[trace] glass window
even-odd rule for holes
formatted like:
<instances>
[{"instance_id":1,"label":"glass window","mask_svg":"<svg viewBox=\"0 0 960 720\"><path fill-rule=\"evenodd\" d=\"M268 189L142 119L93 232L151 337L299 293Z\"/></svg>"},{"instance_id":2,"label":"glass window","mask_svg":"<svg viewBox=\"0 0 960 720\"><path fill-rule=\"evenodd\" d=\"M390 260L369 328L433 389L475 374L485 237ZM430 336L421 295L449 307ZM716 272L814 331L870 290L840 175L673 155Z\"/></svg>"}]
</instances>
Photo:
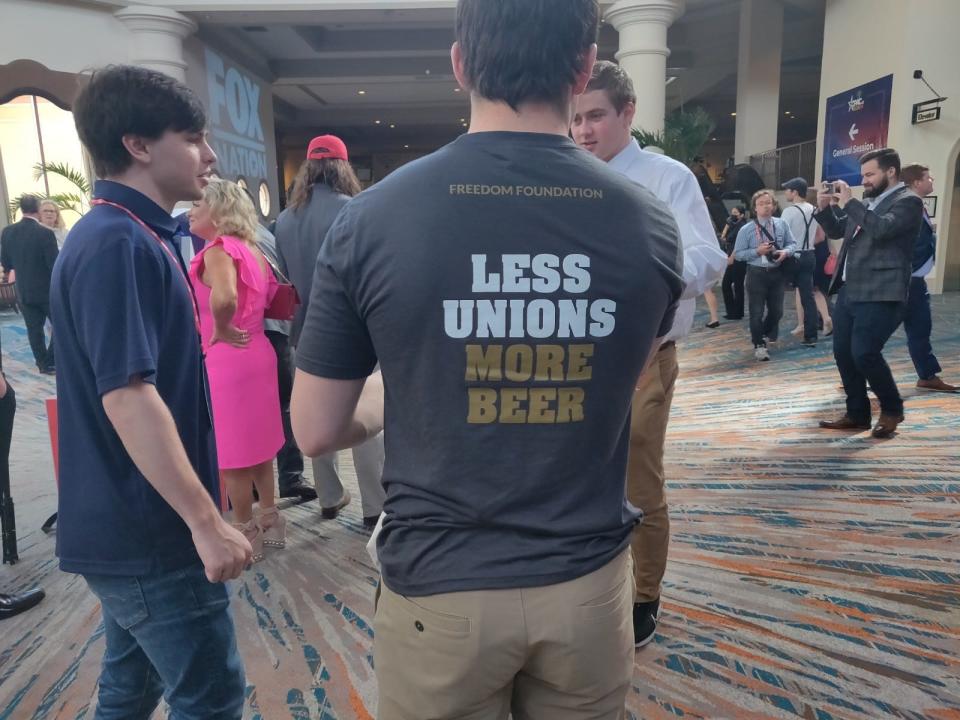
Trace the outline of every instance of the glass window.
<instances>
[{"instance_id":1,"label":"glass window","mask_svg":"<svg viewBox=\"0 0 960 720\"><path fill-rule=\"evenodd\" d=\"M0 106L0 162L8 201L14 201L26 192L43 197L61 196L62 217L69 228L88 207L86 193L67 177L52 171L53 166L61 168L68 174L75 172L83 182L88 183L81 145L75 129L72 113L61 109L51 102L39 96L27 95L18 97ZM45 162L47 171L38 170Z\"/></svg>"}]
</instances>

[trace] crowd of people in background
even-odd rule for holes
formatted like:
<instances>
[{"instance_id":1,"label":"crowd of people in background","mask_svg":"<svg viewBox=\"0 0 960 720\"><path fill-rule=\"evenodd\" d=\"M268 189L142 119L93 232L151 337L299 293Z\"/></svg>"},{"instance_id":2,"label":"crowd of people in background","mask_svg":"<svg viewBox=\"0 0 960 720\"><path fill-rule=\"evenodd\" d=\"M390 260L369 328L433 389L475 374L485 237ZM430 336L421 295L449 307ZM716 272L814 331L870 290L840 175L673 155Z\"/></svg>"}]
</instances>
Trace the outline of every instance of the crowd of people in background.
<instances>
[{"instance_id":1,"label":"crowd of people in background","mask_svg":"<svg viewBox=\"0 0 960 720\"><path fill-rule=\"evenodd\" d=\"M782 211L773 189L760 189L716 227L697 177L682 163L641 147L630 134L638 99L632 81L616 63L595 61L599 17L594 0L528 7L520 0L459 0L453 66L459 83L472 92L471 132L362 193L343 140L328 134L313 139L272 233L259 223L253 200L240 185L215 176L204 108L190 89L157 71L118 65L95 72L74 105L77 130L98 174L90 210L67 235L57 203L26 195L19 201L23 219L3 231L0 256L18 296L38 370L57 376L60 435L59 559L62 570L80 574L101 602L106 640L97 717L146 717L162 696L183 717L240 718L246 686L224 583L287 542L277 496L318 501L322 518L334 518L352 500L338 471L337 452L352 447L365 528L375 529L382 584L377 604L375 658L382 719L487 714L555 717L618 717L630 686L634 649L650 643L657 629L670 534L663 451L679 369L677 346L693 329L696 297L706 296L710 330L721 325L714 285L721 284L726 321L748 319L753 358L766 363L779 340L787 288L795 288L798 338L809 349L829 335L846 397L846 413L820 427L890 436L904 419L902 399L882 352L902 321L921 389L950 392L930 342L932 319L925 277L933 267L936 233L920 199L934 190L928 169L884 148L862 156L864 202L842 181L822 183L811 205L805 178L787 180ZM510 204L469 191L484 184L586 188L595 192L545 203ZM0 376L0 435L12 416L13 391ZM544 354L532 338L551 337L564 322L565 340ZM531 26L556 41L538 48L528 43ZM873 426L867 384L882 406ZM232 514L228 523L221 513L220 479ZM312 459L313 488L304 478L304 453ZM827 240L843 238L842 250L832 258ZM58 362L44 327L50 318ZM19 612L40 598L17 598Z\"/></svg>"}]
</instances>

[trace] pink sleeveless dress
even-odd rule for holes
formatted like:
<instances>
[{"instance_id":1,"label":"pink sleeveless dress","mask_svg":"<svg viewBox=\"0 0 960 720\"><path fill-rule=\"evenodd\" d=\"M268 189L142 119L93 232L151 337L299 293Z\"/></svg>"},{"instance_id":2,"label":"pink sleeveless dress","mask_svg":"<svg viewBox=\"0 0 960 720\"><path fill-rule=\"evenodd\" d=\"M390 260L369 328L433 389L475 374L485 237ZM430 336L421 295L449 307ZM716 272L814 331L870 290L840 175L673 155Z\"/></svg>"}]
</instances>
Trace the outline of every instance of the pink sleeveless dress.
<instances>
[{"instance_id":1,"label":"pink sleeveless dress","mask_svg":"<svg viewBox=\"0 0 960 720\"><path fill-rule=\"evenodd\" d=\"M284 442L279 398L276 354L264 331L264 312L276 293L277 281L266 262L260 265L253 249L235 237L223 236L208 244L192 260L189 273L199 305L202 340L209 380L219 469L235 469L253 466L274 458ZM250 341L246 347L238 348L223 342L209 345L215 328L210 305L211 289L201 281L206 251L218 245L233 259L237 272L237 310L232 321L236 327L249 333Z\"/></svg>"}]
</instances>

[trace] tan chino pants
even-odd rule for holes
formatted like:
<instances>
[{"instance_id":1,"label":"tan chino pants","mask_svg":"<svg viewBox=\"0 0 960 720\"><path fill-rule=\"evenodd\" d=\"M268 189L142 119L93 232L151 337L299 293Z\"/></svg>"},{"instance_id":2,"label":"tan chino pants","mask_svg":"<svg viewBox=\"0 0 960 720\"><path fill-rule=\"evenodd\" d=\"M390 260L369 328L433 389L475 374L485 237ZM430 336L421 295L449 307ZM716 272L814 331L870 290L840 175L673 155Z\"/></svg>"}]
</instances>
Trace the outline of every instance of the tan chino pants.
<instances>
[{"instance_id":1,"label":"tan chino pants","mask_svg":"<svg viewBox=\"0 0 960 720\"><path fill-rule=\"evenodd\" d=\"M634 531L632 541L636 602L648 602L659 598L661 584L666 568L670 530L663 464L665 438L676 380L679 372L676 346L672 342L661 347L650 367L641 375L633 398L629 456L627 472L627 499L644 513L642 522Z\"/></svg>"},{"instance_id":2,"label":"tan chino pants","mask_svg":"<svg viewBox=\"0 0 960 720\"><path fill-rule=\"evenodd\" d=\"M378 720L505 720L512 711L514 720L618 720L625 717L625 699L631 683L633 663L631 555L628 548L600 570L568 582L544 587L452 593L406 598L383 586L375 617L375 666L379 687Z\"/></svg>"}]
</instances>

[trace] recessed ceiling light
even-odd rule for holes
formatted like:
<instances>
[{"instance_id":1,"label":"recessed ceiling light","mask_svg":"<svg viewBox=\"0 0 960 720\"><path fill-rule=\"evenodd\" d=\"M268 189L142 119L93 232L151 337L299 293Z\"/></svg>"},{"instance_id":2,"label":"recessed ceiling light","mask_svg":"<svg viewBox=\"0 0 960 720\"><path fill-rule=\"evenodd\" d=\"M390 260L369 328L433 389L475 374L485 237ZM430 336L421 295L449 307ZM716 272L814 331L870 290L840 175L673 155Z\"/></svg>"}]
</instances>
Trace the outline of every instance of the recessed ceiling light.
<instances>
[{"instance_id":1,"label":"recessed ceiling light","mask_svg":"<svg viewBox=\"0 0 960 720\"><path fill-rule=\"evenodd\" d=\"M461 123L462 123L466 122L466 118L462 117L459 119Z\"/></svg>"},{"instance_id":2,"label":"recessed ceiling light","mask_svg":"<svg viewBox=\"0 0 960 720\"><path fill-rule=\"evenodd\" d=\"M404 147L405 149L409 149L410 146L407 144L405 144Z\"/></svg>"},{"instance_id":3,"label":"recessed ceiling light","mask_svg":"<svg viewBox=\"0 0 960 720\"><path fill-rule=\"evenodd\" d=\"M380 125L381 124L381 120L376 120L374 121L376 125Z\"/></svg>"},{"instance_id":4,"label":"recessed ceiling light","mask_svg":"<svg viewBox=\"0 0 960 720\"><path fill-rule=\"evenodd\" d=\"M359 95L365 95L366 93L366 91L364 90L358 90L357 93Z\"/></svg>"},{"instance_id":5,"label":"recessed ceiling light","mask_svg":"<svg viewBox=\"0 0 960 720\"><path fill-rule=\"evenodd\" d=\"M394 124L390 124L389 128L393 129L397 126Z\"/></svg>"},{"instance_id":6,"label":"recessed ceiling light","mask_svg":"<svg viewBox=\"0 0 960 720\"><path fill-rule=\"evenodd\" d=\"M784 114L789 116L790 114L791 116L791 111L785 111L785 113Z\"/></svg>"},{"instance_id":7,"label":"recessed ceiling light","mask_svg":"<svg viewBox=\"0 0 960 720\"><path fill-rule=\"evenodd\" d=\"M454 92L458 93L461 92L461 88L460 87L456 87L455 89L454 87Z\"/></svg>"},{"instance_id":8,"label":"recessed ceiling light","mask_svg":"<svg viewBox=\"0 0 960 720\"><path fill-rule=\"evenodd\" d=\"M734 117L738 114L735 112L731 112L730 115L732 117Z\"/></svg>"},{"instance_id":9,"label":"recessed ceiling light","mask_svg":"<svg viewBox=\"0 0 960 720\"><path fill-rule=\"evenodd\" d=\"M430 69L426 69L425 72L426 75L430 75L431 74L431 70Z\"/></svg>"}]
</instances>

